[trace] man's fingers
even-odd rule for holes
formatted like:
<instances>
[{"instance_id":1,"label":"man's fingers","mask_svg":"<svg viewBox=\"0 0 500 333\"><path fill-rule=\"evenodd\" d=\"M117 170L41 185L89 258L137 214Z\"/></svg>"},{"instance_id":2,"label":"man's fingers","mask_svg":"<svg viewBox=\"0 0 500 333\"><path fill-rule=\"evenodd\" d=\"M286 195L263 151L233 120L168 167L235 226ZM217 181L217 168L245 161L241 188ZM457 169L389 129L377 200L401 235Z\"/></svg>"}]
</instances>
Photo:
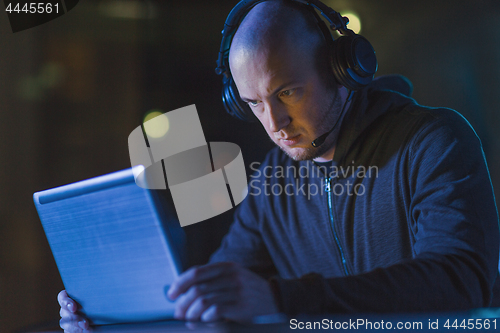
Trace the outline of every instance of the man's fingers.
<instances>
[{"instance_id":1,"label":"man's fingers","mask_svg":"<svg viewBox=\"0 0 500 333\"><path fill-rule=\"evenodd\" d=\"M78 321L78 326L83 329L85 330L89 330L90 326L88 321L85 319L83 319Z\"/></svg>"},{"instance_id":2,"label":"man's fingers","mask_svg":"<svg viewBox=\"0 0 500 333\"><path fill-rule=\"evenodd\" d=\"M201 320L205 322L219 321L220 320L224 319L224 313L228 311L225 310L228 309L230 305L227 305L213 304L206 311L205 310L201 316Z\"/></svg>"},{"instance_id":3,"label":"man's fingers","mask_svg":"<svg viewBox=\"0 0 500 333\"><path fill-rule=\"evenodd\" d=\"M213 279L225 274L235 271L237 265L233 263L215 263L207 265L198 267L194 267L185 272L178 277L171 286L168 291L167 295L170 299L174 300L180 295L184 293L193 285L198 284L205 281Z\"/></svg>"},{"instance_id":4,"label":"man's fingers","mask_svg":"<svg viewBox=\"0 0 500 333\"><path fill-rule=\"evenodd\" d=\"M78 306L76 302L70 298L65 290L62 290L58 295L58 301L61 307L60 312L61 319L59 323L61 328L67 333L86 333L92 331L89 324L88 320L81 316L77 314Z\"/></svg>"},{"instance_id":5,"label":"man's fingers","mask_svg":"<svg viewBox=\"0 0 500 333\"><path fill-rule=\"evenodd\" d=\"M78 307L76 303L68 296L66 291L64 290L58 294L58 301L62 309L63 308L64 308L74 313L78 310Z\"/></svg>"},{"instance_id":6,"label":"man's fingers","mask_svg":"<svg viewBox=\"0 0 500 333\"><path fill-rule=\"evenodd\" d=\"M196 298L196 292L192 290L194 288L191 288L188 292L180 296L177 302L174 313L174 317L177 319L185 319L185 316L186 312L189 308Z\"/></svg>"},{"instance_id":7,"label":"man's fingers","mask_svg":"<svg viewBox=\"0 0 500 333\"><path fill-rule=\"evenodd\" d=\"M64 308L61 308L60 313L61 318L64 318L68 320L79 321L84 319L84 318Z\"/></svg>"},{"instance_id":8,"label":"man's fingers","mask_svg":"<svg viewBox=\"0 0 500 333\"><path fill-rule=\"evenodd\" d=\"M61 305L63 298L68 297L66 292L65 290L61 290L63 291L59 292L58 296L57 296L59 304Z\"/></svg>"},{"instance_id":9,"label":"man's fingers","mask_svg":"<svg viewBox=\"0 0 500 333\"><path fill-rule=\"evenodd\" d=\"M237 288L237 282L233 279L229 277L223 277L218 279L214 279L206 282L194 285L185 293L179 297L176 306L175 317L181 319L185 318L186 313L189 308L193 302L199 298L205 295L215 293L219 293L230 292Z\"/></svg>"},{"instance_id":10,"label":"man's fingers","mask_svg":"<svg viewBox=\"0 0 500 333\"><path fill-rule=\"evenodd\" d=\"M63 317L60 321L60 326L64 331L66 333L83 333L92 332L92 330L89 325L88 321L82 318L76 319L75 319L68 317Z\"/></svg>"},{"instance_id":11,"label":"man's fingers","mask_svg":"<svg viewBox=\"0 0 500 333\"><path fill-rule=\"evenodd\" d=\"M208 294L198 297L191 305L187 311L185 317L186 320L195 321L199 320L207 309L214 307L215 309L219 309L226 304L230 303L234 303L236 301L236 297L235 293L228 292L224 293L225 292ZM222 318L222 313L216 312L215 314L219 316L219 317L214 316L210 317L211 321L217 320Z\"/></svg>"}]
</instances>

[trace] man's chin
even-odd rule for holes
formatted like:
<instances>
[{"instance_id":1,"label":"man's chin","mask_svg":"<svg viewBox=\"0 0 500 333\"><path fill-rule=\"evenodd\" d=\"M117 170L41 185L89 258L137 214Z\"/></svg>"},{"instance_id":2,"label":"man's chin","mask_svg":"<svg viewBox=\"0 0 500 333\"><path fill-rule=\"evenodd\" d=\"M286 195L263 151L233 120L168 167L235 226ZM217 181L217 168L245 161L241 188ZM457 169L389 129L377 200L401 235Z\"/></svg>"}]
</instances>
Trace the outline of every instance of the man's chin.
<instances>
[{"instance_id":1,"label":"man's chin","mask_svg":"<svg viewBox=\"0 0 500 333\"><path fill-rule=\"evenodd\" d=\"M312 160L313 159L317 157L318 151L317 149L313 147L309 148L299 147L292 148L288 147L279 146L282 151L286 153L289 157L296 161Z\"/></svg>"}]
</instances>

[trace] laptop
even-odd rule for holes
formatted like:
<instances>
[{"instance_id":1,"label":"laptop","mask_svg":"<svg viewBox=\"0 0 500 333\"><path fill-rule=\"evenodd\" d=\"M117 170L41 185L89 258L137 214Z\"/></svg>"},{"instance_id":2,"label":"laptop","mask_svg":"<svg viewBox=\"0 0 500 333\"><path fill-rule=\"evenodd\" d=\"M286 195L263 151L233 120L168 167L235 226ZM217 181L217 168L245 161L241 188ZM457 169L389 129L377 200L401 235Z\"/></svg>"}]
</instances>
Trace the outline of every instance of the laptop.
<instances>
[{"instance_id":1,"label":"laptop","mask_svg":"<svg viewBox=\"0 0 500 333\"><path fill-rule=\"evenodd\" d=\"M160 320L173 318L174 304L166 296L166 292L174 279L184 270L186 261L185 234L180 225L168 190L148 190L135 185L133 169L129 169L35 193L34 202L67 293L82 306L84 315L96 325Z\"/></svg>"}]
</instances>

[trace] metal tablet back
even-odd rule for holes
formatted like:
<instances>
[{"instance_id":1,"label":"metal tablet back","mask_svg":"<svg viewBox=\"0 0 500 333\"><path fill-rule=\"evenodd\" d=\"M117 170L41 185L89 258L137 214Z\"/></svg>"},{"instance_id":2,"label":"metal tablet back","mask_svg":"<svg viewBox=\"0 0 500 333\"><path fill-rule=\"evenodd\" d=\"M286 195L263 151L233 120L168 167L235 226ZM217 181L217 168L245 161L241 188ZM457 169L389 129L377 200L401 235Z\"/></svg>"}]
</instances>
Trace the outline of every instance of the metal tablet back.
<instances>
[{"instance_id":1,"label":"metal tablet back","mask_svg":"<svg viewBox=\"0 0 500 333\"><path fill-rule=\"evenodd\" d=\"M182 271L184 264L183 257L185 253L185 237L177 219L173 206L167 207L159 202L160 196L158 192L141 188L135 184L132 169L122 171L35 193L34 201L63 282L69 295L82 306L84 314L95 324L106 324L156 320L172 318L175 305L165 297L165 293L175 277Z\"/></svg>"}]
</instances>

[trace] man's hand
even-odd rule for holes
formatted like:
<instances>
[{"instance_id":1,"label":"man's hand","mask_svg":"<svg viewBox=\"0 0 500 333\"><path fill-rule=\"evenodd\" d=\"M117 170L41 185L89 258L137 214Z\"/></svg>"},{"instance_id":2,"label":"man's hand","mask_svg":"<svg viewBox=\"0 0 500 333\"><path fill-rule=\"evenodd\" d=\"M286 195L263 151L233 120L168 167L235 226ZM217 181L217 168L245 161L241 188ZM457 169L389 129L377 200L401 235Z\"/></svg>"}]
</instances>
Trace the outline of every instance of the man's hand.
<instances>
[{"instance_id":1,"label":"man's hand","mask_svg":"<svg viewBox=\"0 0 500 333\"><path fill-rule=\"evenodd\" d=\"M86 333L92 331L89 325L89 321L77 313L78 309L77 303L68 296L65 289L58 294L58 301L61 307L60 314L61 318L60 322L60 326L64 331L66 333Z\"/></svg>"},{"instance_id":2,"label":"man's hand","mask_svg":"<svg viewBox=\"0 0 500 333\"><path fill-rule=\"evenodd\" d=\"M258 275L234 263L216 263L198 267L194 267L181 274L171 286L167 294L170 299L174 300L178 298L175 313L176 319L211 321L226 319L242 322L250 321L254 316L278 313L278 308L270 284Z\"/></svg>"}]
</instances>

